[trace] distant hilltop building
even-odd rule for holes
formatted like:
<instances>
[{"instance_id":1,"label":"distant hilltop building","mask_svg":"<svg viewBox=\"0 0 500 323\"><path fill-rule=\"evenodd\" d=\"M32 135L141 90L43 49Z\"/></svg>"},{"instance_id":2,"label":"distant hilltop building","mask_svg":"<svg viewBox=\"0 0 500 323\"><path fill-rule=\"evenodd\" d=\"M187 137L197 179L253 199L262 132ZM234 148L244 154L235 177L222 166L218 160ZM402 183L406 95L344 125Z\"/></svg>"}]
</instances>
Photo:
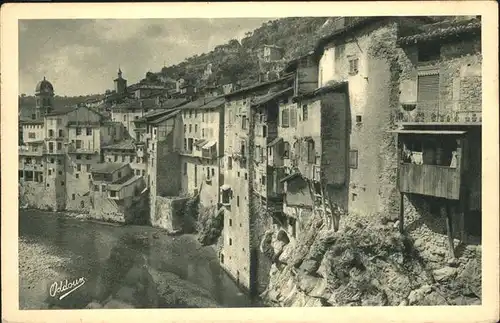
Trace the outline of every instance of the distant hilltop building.
<instances>
[{"instance_id":1,"label":"distant hilltop building","mask_svg":"<svg viewBox=\"0 0 500 323\"><path fill-rule=\"evenodd\" d=\"M274 45L264 45L260 49L257 55L259 60L259 76L261 81L265 82L275 80L279 78L281 72L284 68L286 64L284 57L284 48Z\"/></svg>"}]
</instances>

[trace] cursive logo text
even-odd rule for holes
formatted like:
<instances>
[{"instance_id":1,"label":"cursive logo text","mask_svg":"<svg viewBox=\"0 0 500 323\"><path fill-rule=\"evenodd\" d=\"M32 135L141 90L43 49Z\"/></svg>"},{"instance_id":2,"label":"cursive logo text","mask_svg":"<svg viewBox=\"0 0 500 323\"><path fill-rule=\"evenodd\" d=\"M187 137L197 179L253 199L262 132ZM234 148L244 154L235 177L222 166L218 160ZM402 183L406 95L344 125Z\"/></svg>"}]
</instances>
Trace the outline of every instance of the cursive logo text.
<instances>
[{"instance_id":1,"label":"cursive logo text","mask_svg":"<svg viewBox=\"0 0 500 323\"><path fill-rule=\"evenodd\" d=\"M77 289L84 285L86 283L84 276L73 281L68 282L68 280L57 282L53 282L55 283L51 284L49 292L50 296L55 297L59 294L66 292L60 296L59 295L59 300L61 300L70 294Z\"/></svg>"}]
</instances>

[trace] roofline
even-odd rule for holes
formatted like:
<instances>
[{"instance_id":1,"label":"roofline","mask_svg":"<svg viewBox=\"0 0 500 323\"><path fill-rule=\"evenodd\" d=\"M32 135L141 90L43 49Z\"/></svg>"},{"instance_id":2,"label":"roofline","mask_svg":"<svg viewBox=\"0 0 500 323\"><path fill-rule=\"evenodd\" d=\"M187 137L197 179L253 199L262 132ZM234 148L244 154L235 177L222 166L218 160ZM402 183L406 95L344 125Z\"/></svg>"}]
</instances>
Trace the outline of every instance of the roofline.
<instances>
[{"instance_id":1,"label":"roofline","mask_svg":"<svg viewBox=\"0 0 500 323\"><path fill-rule=\"evenodd\" d=\"M296 96L291 101L296 102L303 99L313 98L317 96L332 92L342 93L346 93L348 90L348 82L346 81L341 81L343 82L338 82L330 85L324 86L315 90Z\"/></svg>"},{"instance_id":2,"label":"roofline","mask_svg":"<svg viewBox=\"0 0 500 323\"><path fill-rule=\"evenodd\" d=\"M289 92L293 92L293 87L288 87L286 89L272 93L272 95L266 100L262 102L256 103L252 103L251 105L252 107L256 107L264 105L273 100L275 100L283 96L288 94Z\"/></svg>"},{"instance_id":3,"label":"roofline","mask_svg":"<svg viewBox=\"0 0 500 323\"><path fill-rule=\"evenodd\" d=\"M260 83L256 84L252 86L241 89L224 95L225 98L227 99L233 96L240 94L263 87L273 84L285 81L293 77L293 74L288 74L276 80Z\"/></svg>"},{"instance_id":4,"label":"roofline","mask_svg":"<svg viewBox=\"0 0 500 323\"><path fill-rule=\"evenodd\" d=\"M91 173L96 173L105 174L114 173L114 172L119 170L129 165L130 164L123 164L123 165L118 168L117 168L110 172L111 171L103 172L105 171L92 170L91 168Z\"/></svg>"},{"instance_id":5,"label":"roofline","mask_svg":"<svg viewBox=\"0 0 500 323\"><path fill-rule=\"evenodd\" d=\"M467 34L472 35L478 32L481 32L481 21L474 21L466 24L462 24L458 23L450 25L449 27L439 28L433 31L427 32L423 32L398 38L396 44L402 46L406 46L415 44L419 43L432 42L438 40L448 40L452 39L461 35Z\"/></svg>"}]
</instances>

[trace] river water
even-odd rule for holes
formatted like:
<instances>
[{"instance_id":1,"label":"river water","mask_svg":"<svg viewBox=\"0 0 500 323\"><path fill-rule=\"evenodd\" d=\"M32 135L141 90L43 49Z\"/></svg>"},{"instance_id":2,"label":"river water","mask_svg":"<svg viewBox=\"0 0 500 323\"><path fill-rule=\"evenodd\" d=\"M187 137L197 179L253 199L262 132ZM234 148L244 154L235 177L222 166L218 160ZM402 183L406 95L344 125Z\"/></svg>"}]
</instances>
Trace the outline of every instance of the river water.
<instances>
[{"instance_id":1,"label":"river water","mask_svg":"<svg viewBox=\"0 0 500 323\"><path fill-rule=\"evenodd\" d=\"M216 252L212 247L203 247L198 243L193 235L169 236L162 230L145 226L125 226L105 224L66 217L60 214L28 210L19 210L20 267L20 309L39 308L84 308L89 305L108 308L215 307L246 307L255 305L247 295L243 294L219 265ZM85 284L63 299L58 299L63 292L56 295L51 294L50 287L56 281L73 281L83 277ZM42 264L50 258L63 259L59 264ZM30 249L42 249L45 253L32 253ZM49 270L53 276L48 275Z\"/></svg>"}]
</instances>

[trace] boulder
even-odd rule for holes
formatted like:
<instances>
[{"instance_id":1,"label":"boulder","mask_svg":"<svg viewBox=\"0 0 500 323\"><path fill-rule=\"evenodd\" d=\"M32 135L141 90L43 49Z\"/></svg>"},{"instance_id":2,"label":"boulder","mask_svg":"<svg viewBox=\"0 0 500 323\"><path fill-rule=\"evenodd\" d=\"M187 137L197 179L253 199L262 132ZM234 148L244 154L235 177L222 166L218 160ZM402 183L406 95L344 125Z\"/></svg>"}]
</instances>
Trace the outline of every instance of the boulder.
<instances>
[{"instance_id":1,"label":"boulder","mask_svg":"<svg viewBox=\"0 0 500 323\"><path fill-rule=\"evenodd\" d=\"M448 266L433 271L433 276L436 281L441 283L444 282L448 281L456 276L457 272L457 268L449 267Z\"/></svg>"}]
</instances>

